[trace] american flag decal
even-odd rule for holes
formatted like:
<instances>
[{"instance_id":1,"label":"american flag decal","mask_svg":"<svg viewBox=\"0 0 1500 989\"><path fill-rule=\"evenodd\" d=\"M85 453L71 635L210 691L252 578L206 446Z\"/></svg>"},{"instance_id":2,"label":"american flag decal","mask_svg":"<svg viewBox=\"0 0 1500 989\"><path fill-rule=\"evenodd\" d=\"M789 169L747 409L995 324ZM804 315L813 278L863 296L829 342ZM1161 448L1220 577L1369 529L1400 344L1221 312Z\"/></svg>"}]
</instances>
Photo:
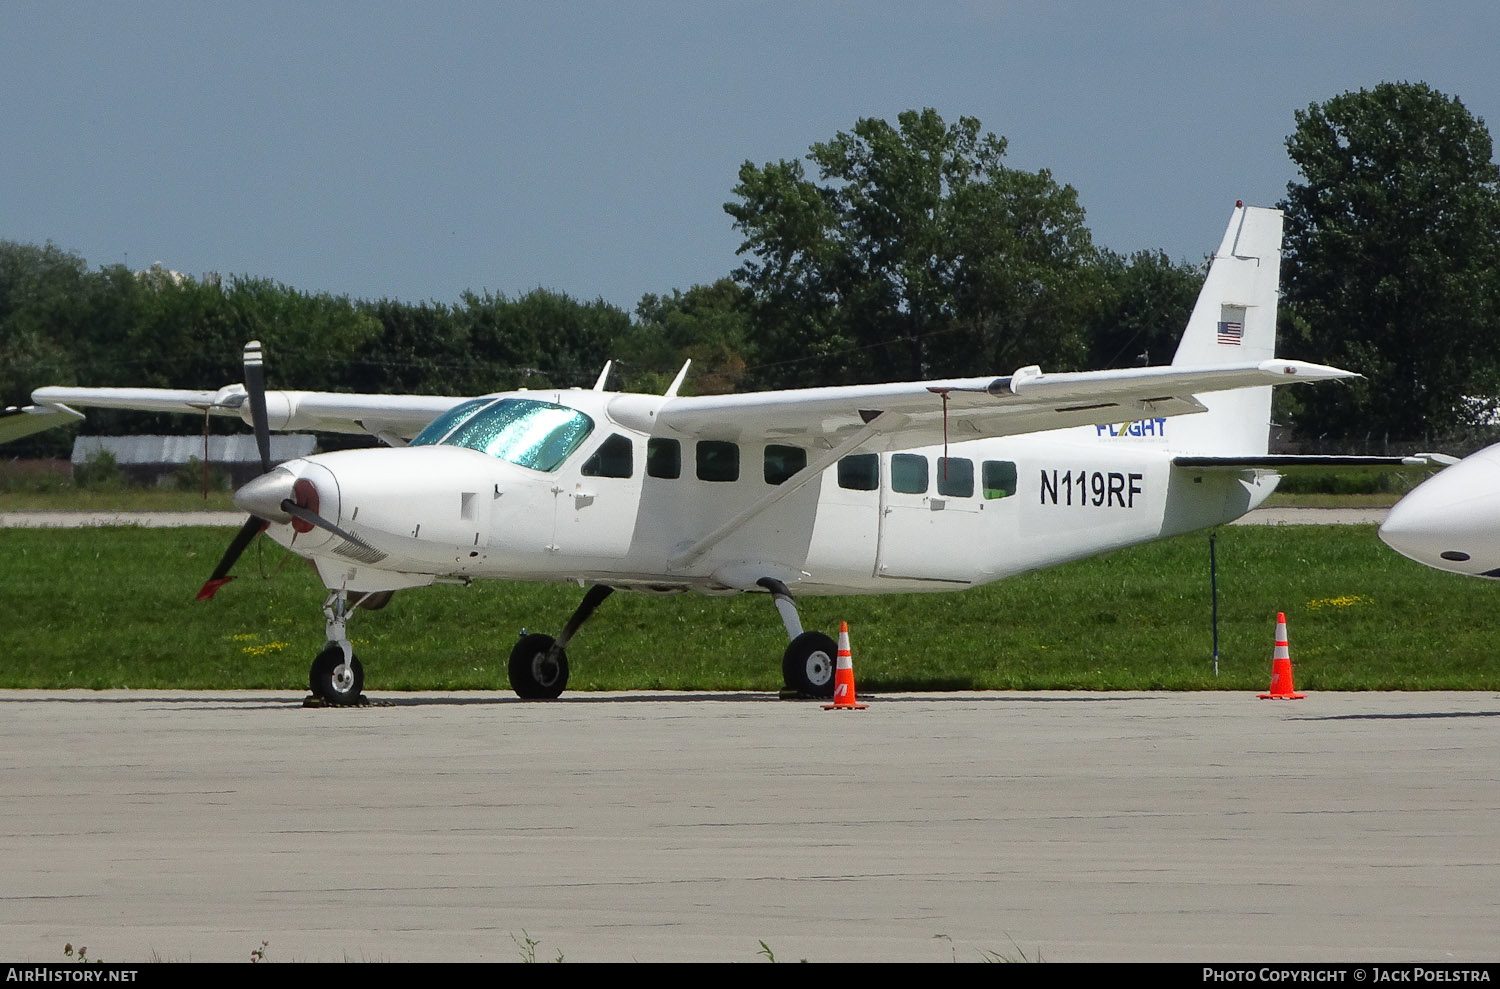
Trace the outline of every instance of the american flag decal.
<instances>
[{"instance_id":1,"label":"american flag decal","mask_svg":"<svg viewBox=\"0 0 1500 989\"><path fill-rule=\"evenodd\" d=\"M1239 321L1220 321L1217 325L1217 343L1222 344L1233 345L1237 346L1241 344L1243 332L1243 324Z\"/></svg>"}]
</instances>

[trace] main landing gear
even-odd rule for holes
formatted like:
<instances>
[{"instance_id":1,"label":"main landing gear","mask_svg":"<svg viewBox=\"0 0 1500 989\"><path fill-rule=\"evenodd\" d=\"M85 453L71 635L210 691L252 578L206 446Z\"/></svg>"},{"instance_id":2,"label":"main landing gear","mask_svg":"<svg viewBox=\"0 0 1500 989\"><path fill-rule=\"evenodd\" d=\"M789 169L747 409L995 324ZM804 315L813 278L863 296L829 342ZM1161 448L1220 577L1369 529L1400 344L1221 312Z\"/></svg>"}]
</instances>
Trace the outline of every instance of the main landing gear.
<instances>
[{"instance_id":1,"label":"main landing gear","mask_svg":"<svg viewBox=\"0 0 1500 989\"><path fill-rule=\"evenodd\" d=\"M596 609L613 591L613 586L593 585L589 590L557 639L541 633L525 634L515 645L509 657L509 677L512 688L522 699L555 699L566 687L569 671L565 648L573 636Z\"/></svg>"},{"instance_id":2,"label":"main landing gear","mask_svg":"<svg viewBox=\"0 0 1500 989\"><path fill-rule=\"evenodd\" d=\"M596 584L590 588L558 638L539 633L522 635L509 656L509 677L512 688L522 699L554 699L565 689L569 674L566 647L578 630L613 591L612 587ZM757 584L769 591L791 641L783 654L783 677L788 689L800 695L824 699L833 697L837 646L825 633L803 630L791 593L784 583L772 578L763 578Z\"/></svg>"},{"instance_id":3,"label":"main landing gear","mask_svg":"<svg viewBox=\"0 0 1500 989\"><path fill-rule=\"evenodd\" d=\"M837 648L834 641L824 633L803 630L791 592L783 582L772 578L763 578L756 583L770 592L791 641L783 654L783 677L788 689L802 695L818 698L829 698L833 697Z\"/></svg>"}]
</instances>

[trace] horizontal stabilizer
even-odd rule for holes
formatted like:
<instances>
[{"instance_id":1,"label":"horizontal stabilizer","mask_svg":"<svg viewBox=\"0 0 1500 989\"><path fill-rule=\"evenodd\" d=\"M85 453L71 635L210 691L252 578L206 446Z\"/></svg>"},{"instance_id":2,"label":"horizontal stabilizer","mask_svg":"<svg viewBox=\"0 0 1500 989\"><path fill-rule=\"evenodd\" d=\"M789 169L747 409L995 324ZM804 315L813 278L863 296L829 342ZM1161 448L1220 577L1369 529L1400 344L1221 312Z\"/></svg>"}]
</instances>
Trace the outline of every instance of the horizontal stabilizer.
<instances>
[{"instance_id":1,"label":"horizontal stabilizer","mask_svg":"<svg viewBox=\"0 0 1500 989\"><path fill-rule=\"evenodd\" d=\"M1236 471L1251 469L1272 470L1283 473L1296 470L1360 469L1374 471L1384 471L1410 469L1430 469L1454 462L1454 458L1441 454L1423 453L1410 456L1353 456L1287 455L1264 455L1240 457L1181 456L1173 458L1173 466L1198 470L1213 470Z\"/></svg>"},{"instance_id":2,"label":"horizontal stabilizer","mask_svg":"<svg viewBox=\"0 0 1500 989\"><path fill-rule=\"evenodd\" d=\"M62 405L48 405L44 406L9 407L0 412L0 443L16 440L54 427L76 422L84 418L83 414Z\"/></svg>"}]
</instances>

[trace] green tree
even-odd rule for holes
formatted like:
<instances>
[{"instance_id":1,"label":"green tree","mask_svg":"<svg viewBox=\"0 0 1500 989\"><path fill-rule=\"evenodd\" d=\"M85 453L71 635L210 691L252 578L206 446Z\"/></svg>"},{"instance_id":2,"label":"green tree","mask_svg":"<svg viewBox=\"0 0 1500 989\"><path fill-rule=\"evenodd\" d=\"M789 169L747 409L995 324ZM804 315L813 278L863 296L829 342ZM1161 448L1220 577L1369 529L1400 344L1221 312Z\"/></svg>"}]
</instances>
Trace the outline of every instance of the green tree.
<instances>
[{"instance_id":1,"label":"green tree","mask_svg":"<svg viewBox=\"0 0 1500 989\"><path fill-rule=\"evenodd\" d=\"M687 359L693 360L693 367L682 389L682 394L720 394L735 391L746 375L748 361L754 357L751 342L751 297L747 289L726 277L710 285L697 285L685 292L674 290L670 296L645 295L636 309L636 319L619 352L626 388L660 394Z\"/></svg>"},{"instance_id":2,"label":"green tree","mask_svg":"<svg viewBox=\"0 0 1500 989\"><path fill-rule=\"evenodd\" d=\"M361 302L358 308L381 324L381 335L351 362L350 372L355 391L425 394L456 394L455 376L462 375L470 366L466 329L451 307L438 303L413 304L386 299L376 302Z\"/></svg>"},{"instance_id":3,"label":"green tree","mask_svg":"<svg viewBox=\"0 0 1500 989\"><path fill-rule=\"evenodd\" d=\"M88 272L85 260L50 244L42 247L0 240L0 406L27 404L31 390L41 384L67 382L76 374L78 336L87 324L86 308Z\"/></svg>"},{"instance_id":4,"label":"green tree","mask_svg":"<svg viewBox=\"0 0 1500 989\"><path fill-rule=\"evenodd\" d=\"M745 238L739 252L748 259L733 275L754 294L753 319L761 362L782 369L780 383L810 384L985 372L1017 360L1075 367L1085 352L1080 326L1095 290L1094 251L1074 189L1058 185L1046 170L1030 173L1004 166L1006 143L968 116L949 126L933 109L901 112L896 125L866 117L828 142L812 145L806 159L817 167L818 182L808 178L800 160L743 165L727 212Z\"/></svg>"},{"instance_id":5,"label":"green tree","mask_svg":"<svg viewBox=\"0 0 1500 989\"><path fill-rule=\"evenodd\" d=\"M1198 266L1171 262L1163 251L1139 251L1127 257L1110 252L1102 252L1098 265L1100 279L1096 313L1089 318L1089 354L1086 366L1099 369L1170 363L1203 283L1204 270Z\"/></svg>"},{"instance_id":6,"label":"green tree","mask_svg":"<svg viewBox=\"0 0 1500 989\"><path fill-rule=\"evenodd\" d=\"M381 323L346 297L301 292L269 279L243 277L234 279L222 294L226 310L213 324L222 336L215 349L226 352L233 369L229 381L241 380L240 352L245 341L258 338L266 348L268 386L273 388L345 391L358 379L354 370L366 356L366 349L380 339Z\"/></svg>"},{"instance_id":7,"label":"green tree","mask_svg":"<svg viewBox=\"0 0 1500 989\"><path fill-rule=\"evenodd\" d=\"M454 377L456 394L474 394L519 387L535 388L591 385L612 355L615 342L625 336L631 327L628 313L600 299L585 303L555 291L536 289L512 301L503 295L466 293L455 314L467 343L470 368Z\"/></svg>"},{"instance_id":8,"label":"green tree","mask_svg":"<svg viewBox=\"0 0 1500 989\"><path fill-rule=\"evenodd\" d=\"M1420 83L1382 83L1373 89L1345 93L1295 114L1296 127L1286 146L1303 179L1287 186L1283 335L1299 341L1300 356L1357 370L1366 377L1346 388L1323 388L1299 395L1296 423L1301 432L1360 441L1368 437L1417 438L1439 433L1472 415L1463 397L1496 394L1494 331L1500 308L1500 181L1488 129L1457 100Z\"/></svg>"}]
</instances>

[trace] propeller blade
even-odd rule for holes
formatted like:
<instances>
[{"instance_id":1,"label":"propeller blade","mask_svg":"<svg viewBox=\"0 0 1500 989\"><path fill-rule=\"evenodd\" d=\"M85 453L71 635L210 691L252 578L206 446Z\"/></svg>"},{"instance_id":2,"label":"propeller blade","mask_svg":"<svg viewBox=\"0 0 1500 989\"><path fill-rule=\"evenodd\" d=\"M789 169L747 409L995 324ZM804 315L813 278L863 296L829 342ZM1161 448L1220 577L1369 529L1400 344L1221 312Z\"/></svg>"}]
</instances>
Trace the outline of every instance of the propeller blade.
<instances>
[{"instance_id":1,"label":"propeller blade","mask_svg":"<svg viewBox=\"0 0 1500 989\"><path fill-rule=\"evenodd\" d=\"M245 345L243 353L244 381L252 416L252 423L262 469L262 478L271 473L270 435L266 399L263 353L260 341L250 341ZM268 526L269 522L252 514L237 533L216 568L196 596L197 601L211 599L222 586L234 578L228 573L250 542ZM205 408L205 448L207 444L207 412Z\"/></svg>"},{"instance_id":2,"label":"propeller blade","mask_svg":"<svg viewBox=\"0 0 1500 989\"><path fill-rule=\"evenodd\" d=\"M269 473L271 469L270 438L266 400L263 352L260 341L250 341L245 346L243 355L245 384L251 408L252 422L263 473Z\"/></svg>"},{"instance_id":3,"label":"propeller blade","mask_svg":"<svg viewBox=\"0 0 1500 989\"><path fill-rule=\"evenodd\" d=\"M375 548L357 536L339 527L314 511L299 505L290 498L281 503L283 511L296 518L341 537L351 544L365 551L370 563L385 558L387 554Z\"/></svg>"},{"instance_id":4,"label":"propeller blade","mask_svg":"<svg viewBox=\"0 0 1500 989\"><path fill-rule=\"evenodd\" d=\"M268 524L263 520L252 515L238 532L209 579L202 587L196 596L197 601L211 599L220 587L232 580L229 571L248 545Z\"/></svg>"}]
</instances>

